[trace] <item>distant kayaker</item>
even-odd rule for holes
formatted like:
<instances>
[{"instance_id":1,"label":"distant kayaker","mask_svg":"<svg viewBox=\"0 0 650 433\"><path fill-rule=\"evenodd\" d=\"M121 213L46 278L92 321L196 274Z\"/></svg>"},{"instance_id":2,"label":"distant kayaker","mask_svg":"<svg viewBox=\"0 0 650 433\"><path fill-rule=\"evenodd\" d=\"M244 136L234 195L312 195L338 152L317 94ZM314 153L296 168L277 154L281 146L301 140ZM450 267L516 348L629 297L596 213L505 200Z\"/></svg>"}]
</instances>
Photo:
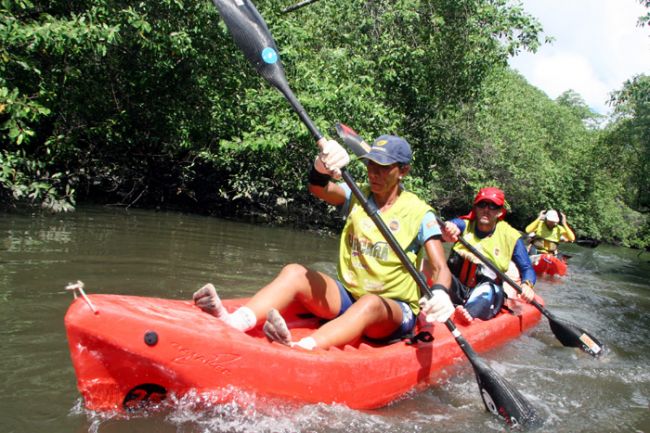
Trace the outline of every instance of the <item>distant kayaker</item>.
<instances>
[{"instance_id":1,"label":"distant kayaker","mask_svg":"<svg viewBox=\"0 0 650 433\"><path fill-rule=\"evenodd\" d=\"M534 297L533 287L536 281L536 276L519 232L503 220L506 214L504 192L496 187L481 188L474 200L473 206L469 214L447 221L442 230L443 241L455 242L447 263L453 275L450 296L456 308L455 320L465 324L476 318L487 320L495 316L501 309L505 300L504 290L500 280L495 273L486 266L457 240L460 236L477 249L501 271L507 273L513 261L522 282L521 287L523 291L520 297L529 303Z\"/></svg>"},{"instance_id":2,"label":"distant kayaker","mask_svg":"<svg viewBox=\"0 0 650 433\"><path fill-rule=\"evenodd\" d=\"M531 244L529 252L530 255L541 254L550 254L557 255L558 245L561 242L575 242L575 234L567 223L566 216L563 212L558 213L556 210L542 210L539 214L538 218L527 226L525 230L528 235L531 239Z\"/></svg>"},{"instance_id":3,"label":"distant kayaker","mask_svg":"<svg viewBox=\"0 0 650 433\"><path fill-rule=\"evenodd\" d=\"M265 319L264 332L271 340L305 349L327 348L357 341L362 336L381 341L394 340L406 335L413 329L420 307L418 286L345 183L336 182L341 176L341 170L349 161L348 152L335 140L321 140L321 150L308 174L309 191L315 196L340 209L346 220L341 236L336 278L298 264L290 264L284 267L275 279L255 294L246 305L230 313L223 307L214 287L209 283L193 295L195 304L238 330L248 331ZM400 180L409 173L412 153L409 143L401 137L383 134L375 140L369 153L362 156L367 165L368 185L361 190L381 213L382 218L413 263L423 256L431 269L434 295L430 300L423 300L430 321L444 321L453 314L454 308L447 293L451 283L451 274L447 266L441 239L441 232L431 207L411 193L404 190ZM316 316L329 320L311 335L294 342L280 312L291 304L295 299Z\"/></svg>"}]
</instances>

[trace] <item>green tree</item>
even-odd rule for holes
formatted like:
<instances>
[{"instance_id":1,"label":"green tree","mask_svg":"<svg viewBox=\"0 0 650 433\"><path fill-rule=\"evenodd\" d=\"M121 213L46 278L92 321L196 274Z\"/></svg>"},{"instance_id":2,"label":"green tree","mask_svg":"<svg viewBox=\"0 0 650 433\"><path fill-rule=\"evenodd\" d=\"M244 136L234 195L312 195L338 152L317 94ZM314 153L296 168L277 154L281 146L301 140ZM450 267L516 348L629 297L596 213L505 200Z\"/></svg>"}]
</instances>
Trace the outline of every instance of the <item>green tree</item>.
<instances>
[{"instance_id":1,"label":"green tree","mask_svg":"<svg viewBox=\"0 0 650 433\"><path fill-rule=\"evenodd\" d=\"M626 165L627 190L629 191L629 204L638 210L647 212L650 207L650 76L641 74L626 81L621 90L612 93L611 103L614 107L614 118L615 122L611 133L617 138L618 151L623 154Z\"/></svg>"},{"instance_id":2,"label":"green tree","mask_svg":"<svg viewBox=\"0 0 650 433\"><path fill-rule=\"evenodd\" d=\"M573 114L584 122L587 127L594 128L598 128L604 120L604 116L594 112L586 103L580 94L579 94L573 90L567 90L555 99L559 105L569 108Z\"/></svg>"},{"instance_id":3,"label":"green tree","mask_svg":"<svg viewBox=\"0 0 650 433\"><path fill-rule=\"evenodd\" d=\"M237 51L211 3L170 0L154 3L95 0L40 2L8 0L3 2L0 35L2 53L1 76L3 159L0 193L15 200L31 195L31 200L57 209L37 191L44 191L62 207L73 199L109 201L147 206L179 204L205 210L211 201L218 210L223 203L246 198L253 204L304 193L304 170L315 152L310 138L280 95L260 80ZM518 7L509 7L505 0L421 1L414 0L363 2L327 1L288 16L280 13L286 2L270 0L257 4L278 41L289 80L313 119L325 131L336 119L348 122L369 138L381 132L400 132L412 141L417 152L416 168L424 180L413 184L425 189L434 179L431 146L450 143L439 134L456 107L476 99L483 79L495 63L504 63L508 53L536 44L537 25ZM331 17L324 26L322 16Z\"/></svg>"},{"instance_id":4,"label":"green tree","mask_svg":"<svg viewBox=\"0 0 650 433\"><path fill-rule=\"evenodd\" d=\"M602 150L607 153L603 156L612 169L612 177L619 180L621 187L621 201L631 208L624 216L625 220L635 227L635 231L627 237L626 242L641 247L650 245L650 220L648 216L650 208L650 77L642 74L636 76L625 82L622 89L612 93L610 102L614 107L613 120L602 142Z\"/></svg>"}]
</instances>

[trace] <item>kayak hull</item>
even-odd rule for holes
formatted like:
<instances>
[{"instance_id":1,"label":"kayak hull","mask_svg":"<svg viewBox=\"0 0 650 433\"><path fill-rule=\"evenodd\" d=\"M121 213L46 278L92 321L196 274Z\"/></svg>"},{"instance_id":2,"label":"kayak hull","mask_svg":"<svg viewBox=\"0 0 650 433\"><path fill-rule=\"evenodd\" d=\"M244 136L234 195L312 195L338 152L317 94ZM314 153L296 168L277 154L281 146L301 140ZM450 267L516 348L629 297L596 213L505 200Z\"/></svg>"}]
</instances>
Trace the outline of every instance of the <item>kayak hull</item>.
<instances>
[{"instance_id":1,"label":"kayak hull","mask_svg":"<svg viewBox=\"0 0 650 433\"><path fill-rule=\"evenodd\" d=\"M429 384L446 367L465 359L449 330L442 324L431 325L419 321L420 330L430 332L434 338L432 342L421 341L411 344L400 342L389 345L378 345L362 342L340 348L309 351L268 342L259 326L248 333L236 332L214 317L201 311L190 301L115 295L89 295L94 311L83 298L74 299L64 318L71 357L77 379L77 385L87 408L96 411L122 411L161 401L170 395L181 397L191 392L208 393L218 402L232 400L233 388L258 395L306 402L340 403L356 409L370 409L384 406L416 387ZM502 345L538 323L541 316L537 309L527 304L517 304L516 314L504 313L489 321L474 320L469 326L457 326L474 349L480 352ZM282 313L295 339L307 335L320 325L320 320L302 311L296 304ZM232 311L244 303L245 299L224 300L227 308Z\"/></svg>"},{"instance_id":2,"label":"kayak hull","mask_svg":"<svg viewBox=\"0 0 650 433\"><path fill-rule=\"evenodd\" d=\"M556 256L551 254L542 254L534 260L533 265L535 271L537 275L562 276L566 275L567 269L567 264L565 258Z\"/></svg>"}]
</instances>

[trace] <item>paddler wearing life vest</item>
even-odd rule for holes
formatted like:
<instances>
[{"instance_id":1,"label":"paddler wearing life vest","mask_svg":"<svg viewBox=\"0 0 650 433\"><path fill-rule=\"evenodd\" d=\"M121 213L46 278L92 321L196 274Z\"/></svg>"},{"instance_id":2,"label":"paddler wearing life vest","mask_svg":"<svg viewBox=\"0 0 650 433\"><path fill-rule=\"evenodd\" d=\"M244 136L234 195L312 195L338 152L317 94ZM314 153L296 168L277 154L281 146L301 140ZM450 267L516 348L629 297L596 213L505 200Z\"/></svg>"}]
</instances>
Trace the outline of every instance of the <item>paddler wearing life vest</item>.
<instances>
[{"instance_id":1,"label":"paddler wearing life vest","mask_svg":"<svg viewBox=\"0 0 650 433\"><path fill-rule=\"evenodd\" d=\"M418 286L346 184L337 182L350 159L344 148L337 141L324 139L318 142L321 149L309 173L308 188L314 196L340 209L346 220L341 236L336 278L299 264L290 264L284 267L274 280L261 289L243 306L231 313L224 308L213 286L208 283L193 295L196 305L233 327L246 333L265 320L263 329L268 338L286 345L309 350L344 345L365 337L382 341L397 339L412 332L420 307L420 295ZM414 265L423 256L431 269L434 295L430 300L423 300L428 312L427 320L444 322L455 311L447 293L451 283L451 274L447 266L439 226L432 208L413 194L404 189L401 181L409 172L412 153L409 143L403 138L392 135L382 135L375 140L370 151L361 157L366 164L368 184L360 189L379 211L383 220ZM291 304L296 299L313 314L328 321L311 335L294 342L280 312Z\"/></svg>"},{"instance_id":2,"label":"paddler wearing life vest","mask_svg":"<svg viewBox=\"0 0 650 433\"><path fill-rule=\"evenodd\" d=\"M531 223L526 227L525 231L531 239L531 243L529 251L529 255L542 254L550 254L557 255L558 251L558 246L560 242L575 242L575 234L567 223L566 216L564 213L551 209L550 211L542 210L536 220Z\"/></svg>"},{"instance_id":3,"label":"paddler wearing life vest","mask_svg":"<svg viewBox=\"0 0 650 433\"><path fill-rule=\"evenodd\" d=\"M465 324L476 318L487 320L495 316L503 306L506 296L501 282L497 275L484 264L457 240L461 236L488 259L503 273L507 273L512 261L520 274L522 292L519 297L529 303L534 297L533 287L536 281L536 275L520 233L503 220L506 214L506 202L504 192L496 187L487 187L479 190L475 197L471 211L466 215L447 221L442 230L443 241L455 242L447 262L452 274L451 299L456 308L455 320Z\"/></svg>"}]
</instances>

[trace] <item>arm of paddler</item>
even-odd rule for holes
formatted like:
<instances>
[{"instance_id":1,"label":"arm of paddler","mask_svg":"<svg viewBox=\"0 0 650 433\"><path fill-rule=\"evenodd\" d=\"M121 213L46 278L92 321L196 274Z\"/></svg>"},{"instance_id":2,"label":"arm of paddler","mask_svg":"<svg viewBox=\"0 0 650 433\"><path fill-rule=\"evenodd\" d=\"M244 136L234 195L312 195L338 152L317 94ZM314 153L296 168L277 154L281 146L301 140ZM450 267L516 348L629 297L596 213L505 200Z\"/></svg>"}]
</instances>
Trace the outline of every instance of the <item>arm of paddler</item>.
<instances>
[{"instance_id":1,"label":"arm of paddler","mask_svg":"<svg viewBox=\"0 0 650 433\"><path fill-rule=\"evenodd\" d=\"M542 221L541 219L537 219L532 222L525 228L525 232L528 234L536 232L537 229L540 223L542 223Z\"/></svg>"},{"instance_id":2,"label":"arm of paddler","mask_svg":"<svg viewBox=\"0 0 650 433\"><path fill-rule=\"evenodd\" d=\"M519 271L522 283L521 286L522 292L519 296L526 301L529 302L533 300L535 295L533 288L536 281L536 275L522 239L518 239L513 252L512 259Z\"/></svg>"},{"instance_id":3,"label":"arm of paddler","mask_svg":"<svg viewBox=\"0 0 650 433\"><path fill-rule=\"evenodd\" d=\"M562 231L561 236L565 242L574 242L576 238L575 234L568 224L566 220L566 216L564 213L560 213L561 217L561 223L560 227Z\"/></svg>"},{"instance_id":4,"label":"arm of paddler","mask_svg":"<svg viewBox=\"0 0 650 433\"><path fill-rule=\"evenodd\" d=\"M451 273L447 265L446 260L445 253L439 236L430 237L425 243L424 246L426 253L426 259L430 274L430 279L433 285L441 285L448 289L451 285Z\"/></svg>"},{"instance_id":5,"label":"arm of paddler","mask_svg":"<svg viewBox=\"0 0 650 433\"><path fill-rule=\"evenodd\" d=\"M323 138L318 143L320 149L321 149L312 166L308 178L308 189L313 195L330 204L337 206L344 204L346 197L346 192L341 186L334 182L333 183L331 178L340 179L341 175L341 170L349 161L349 155L341 145L334 140L327 140Z\"/></svg>"},{"instance_id":6,"label":"arm of paddler","mask_svg":"<svg viewBox=\"0 0 650 433\"><path fill-rule=\"evenodd\" d=\"M424 296L418 301L427 322L431 323L436 322L444 322L450 318L454 311L454 307L449 296L448 292L451 285L451 273L446 263L445 255L439 235L428 238L424 245L427 254L426 265L431 275L432 287L432 295L430 299Z\"/></svg>"},{"instance_id":7,"label":"arm of paddler","mask_svg":"<svg viewBox=\"0 0 650 433\"><path fill-rule=\"evenodd\" d=\"M337 183L328 180L326 185L322 186L311 183L309 184L308 188L311 194L320 199L332 205L337 206L342 206L345 202L346 196L345 191L343 187Z\"/></svg>"}]
</instances>

